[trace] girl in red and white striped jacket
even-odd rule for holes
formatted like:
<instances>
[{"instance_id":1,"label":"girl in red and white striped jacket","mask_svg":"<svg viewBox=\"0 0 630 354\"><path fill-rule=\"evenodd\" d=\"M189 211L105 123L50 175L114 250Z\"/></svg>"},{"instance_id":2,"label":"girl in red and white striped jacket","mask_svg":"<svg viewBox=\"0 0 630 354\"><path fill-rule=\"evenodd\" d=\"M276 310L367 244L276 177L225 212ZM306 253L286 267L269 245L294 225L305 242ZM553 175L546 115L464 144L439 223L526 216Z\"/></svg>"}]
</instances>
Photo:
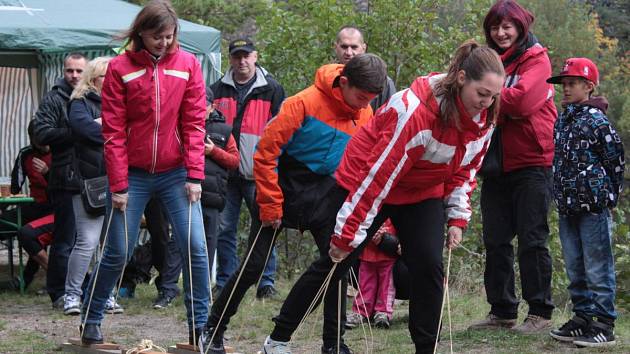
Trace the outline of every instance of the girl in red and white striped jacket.
<instances>
[{"instance_id":1,"label":"girl in red and white striped jacket","mask_svg":"<svg viewBox=\"0 0 630 354\"><path fill-rule=\"evenodd\" d=\"M316 260L295 285L275 321L276 327L264 346L285 345L334 264L338 263L331 281L337 281L341 278L385 220L390 218L400 240L403 258L410 271L410 332L418 353L432 352L438 331L438 323L443 290L442 250L444 246L444 227L448 225L448 248L457 247L471 215L470 196L476 185L475 176L488 146L499 104L499 96L506 75L497 53L470 40L458 48L447 73L418 77L408 89L397 92L349 142L336 174L338 186L328 196L339 208L331 218L330 256ZM339 348L342 353L348 352L345 344Z\"/></svg>"}]
</instances>

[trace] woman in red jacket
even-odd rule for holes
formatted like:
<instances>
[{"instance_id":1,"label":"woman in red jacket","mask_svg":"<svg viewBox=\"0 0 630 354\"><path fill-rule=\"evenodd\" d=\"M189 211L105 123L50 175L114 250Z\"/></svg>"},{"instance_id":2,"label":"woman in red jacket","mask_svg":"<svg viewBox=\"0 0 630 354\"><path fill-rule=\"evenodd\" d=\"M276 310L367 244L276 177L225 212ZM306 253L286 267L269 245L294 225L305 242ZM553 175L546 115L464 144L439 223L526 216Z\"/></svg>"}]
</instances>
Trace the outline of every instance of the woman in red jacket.
<instances>
[{"instance_id":1,"label":"woman in red jacket","mask_svg":"<svg viewBox=\"0 0 630 354\"><path fill-rule=\"evenodd\" d=\"M488 145L499 103L497 99L504 81L504 71L496 52L470 41L459 47L446 74L435 73L416 79L408 89L396 93L349 142L336 173L337 185L328 195L331 212L326 222L331 234L329 257L320 257L295 284L275 321L275 329L265 342L263 353L287 352L290 338L334 264L338 264L330 282L339 281L386 219L390 218L400 241L403 258L408 266L411 278L409 328L418 353L431 353L436 340L443 289L442 251L444 246L444 226L448 225L448 248L457 247L471 215L470 195L475 187L475 175ZM338 353L351 353L345 344L341 343Z\"/></svg>"},{"instance_id":2,"label":"woman in red jacket","mask_svg":"<svg viewBox=\"0 0 630 354\"><path fill-rule=\"evenodd\" d=\"M553 145L553 128L556 115L553 85L547 83L545 79L551 76L551 66L547 51L528 30L534 19L533 15L514 1L499 0L489 11L484 21L484 30L488 46L495 49L500 55L507 75L506 84L501 93L501 109L499 119L502 141L502 172L497 176L485 176L481 194L481 207L483 223L483 238L486 251L486 265L484 280L487 299L491 306L490 312L486 319L472 325L471 328L510 328L515 326L519 301L515 294L514 255L512 240L518 235L518 259L520 268L523 297L529 306L529 313L523 324L514 329L522 333L540 332L549 328L551 315L554 308L551 297L551 260L547 245L549 234L547 216L551 200Z\"/></svg>"},{"instance_id":3,"label":"woman in red jacket","mask_svg":"<svg viewBox=\"0 0 630 354\"><path fill-rule=\"evenodd\" d=\"M173 229L176 242L183 258L185 301L190 332L199 335L206 321L209 295L208 261L200 206L201 182L204 178L205 90L200 65L193 55L180 49L177 42L178 17L168 1L152 0L140 11L126 34L129 43L125 52L110 61L102 90L102 115L105 159L111 194L107 208L106 224L109 231L102 259L90 282L90 292L84 301L82 314L86 317L82 338L84 344L101 343L103 339L100 328L106 300L136 244L141 216L149 199L156 197L161 200Z\"/></svg>"}]
</instances>

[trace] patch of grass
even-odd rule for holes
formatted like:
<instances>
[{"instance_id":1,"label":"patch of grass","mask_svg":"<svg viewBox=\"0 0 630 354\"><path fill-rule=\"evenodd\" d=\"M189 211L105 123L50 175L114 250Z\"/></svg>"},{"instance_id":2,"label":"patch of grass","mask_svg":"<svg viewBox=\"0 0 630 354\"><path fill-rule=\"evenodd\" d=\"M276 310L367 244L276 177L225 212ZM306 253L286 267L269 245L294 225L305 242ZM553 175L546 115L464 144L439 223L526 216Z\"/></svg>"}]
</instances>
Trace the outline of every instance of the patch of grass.
<instances>
[{"instance_id":1,"label":"patch of grass","mask_svg":"<svg viewBox=\"0 0 630 354\"><path fill-rule=\"evenodd\" d=\"M25 330L15 331L9 330L2 335L8 339L0 341L0 353L49 353L55 351L58 346L55 342L47 338L43 334L32 331L23 331Z\"/></svg>"}]
</instances>

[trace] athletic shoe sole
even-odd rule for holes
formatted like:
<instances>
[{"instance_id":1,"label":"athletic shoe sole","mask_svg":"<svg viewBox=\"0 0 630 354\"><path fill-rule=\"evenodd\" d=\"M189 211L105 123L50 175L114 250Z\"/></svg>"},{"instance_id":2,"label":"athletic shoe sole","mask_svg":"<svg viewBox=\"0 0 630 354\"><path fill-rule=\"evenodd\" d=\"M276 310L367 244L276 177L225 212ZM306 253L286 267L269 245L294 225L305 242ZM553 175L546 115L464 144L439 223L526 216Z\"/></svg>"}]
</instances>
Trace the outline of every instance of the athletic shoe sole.
<instances>
[{"instance_id":1,"label":"athletic shoe sole","mask_svg":"<svg viewBox=\"0 0 630 354\"><path fill-rule=\"evenodd\" d=\"M64 315L73 316L79 315L80 313L80 308L69 308L71 309L64 310Z\"/></svg>"},{"instance_id":2,"label":"athletic shoe sole","mask_svg":"<svg viewBox=\"0 0 630 354\"><path fill-rule=\"evenodd\" d=\"M573 344L574 344L579 347L599 348L615 346L616 345L616 341L601 342L599 343L590 342L576 341L574 339Z\"/></svg>"},{"instance_id":3,"label":"athletic shoe sole","mask_svg":"<svg viewBox=\"0 0 630 354\"><path fill-rule=\"evenodd\" d=\"M567 337L559 335L553 333L549 333L550 336L555 339L562 342L572 342L577 338L575 337Z\"/></svg>"}]
</instances>

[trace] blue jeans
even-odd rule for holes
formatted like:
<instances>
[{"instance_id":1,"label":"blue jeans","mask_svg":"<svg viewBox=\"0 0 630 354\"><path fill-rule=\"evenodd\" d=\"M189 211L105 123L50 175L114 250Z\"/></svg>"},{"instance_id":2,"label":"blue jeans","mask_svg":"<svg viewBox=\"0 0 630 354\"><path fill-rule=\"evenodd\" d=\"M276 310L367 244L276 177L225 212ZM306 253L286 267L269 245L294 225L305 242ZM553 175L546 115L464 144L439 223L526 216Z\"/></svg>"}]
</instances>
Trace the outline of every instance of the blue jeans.
<instances>
[{"instance_id":1,"label":"blue jeans","mask_svg":"<svg viewBox=\"0 0 630 354\"><path fill-rule=\"evenodd\" d=\"M189 203L185 190L186 172L182 167L167 172L153 174L135 169L130 169L129 174L128 200L126 212L115 209L112 215L111 196L109 196L105 221L106 227L111 214L111 219L105 247L98 271L93 273L90 282L88 294L96 282L89 311L87 311L88 301L84 302L83 313L87 313L87 324L98 324L102 321L105 303L109 294L116 284L125 263L130 259L137 241L141 216L148 201L154 196L160 199L173 229L173 236L181 253L184 275L184 302L186 307L189 328L192 328L192 311L194 307L194 325L198 328L205 325L208 314L209 290L209 277L205 238L200 209L196 202L191 206L190 247L190 262L191 260L194 305L191 309L188 257ZM125 212L127 217L127 245L125 245Z\"/></svg>"},{"instance_id":2,"label":"blue jeans","mask_svg":"<svg viewBox=\"0 0 630 354\"><path fill-rule=\"evenodd\" d=\"M219 230L217 240L217 257L218 263L216 279L217 287L223 288L225 284L233 273L238 269L239 263L239 259L237 253L237 228L239 224L240 218L241 201L244 199L251 216L255 199L255 182L239 177L231 176L228 181L228 186L226 196L226 205L219 217ZM275 247L264 270L259 288L269 285L273 286L276 269L276 253Z\"/></svg>"},{"instance_id":3,"label":"blue jeans","mask_svg":"<svg viewBox=\"0 0 630 354\"><path fill-rule=\"evenodd\" d=\"M610 211L607 210L599 214L585 213L573 216L559 215L559 230L566 270L570 283L568 287L573 305L573 311L588 316L615 320L617 316L614 305L616 290L616 285L613 254L612 253L612 219Z\"/></svg>"}]
</instances>

